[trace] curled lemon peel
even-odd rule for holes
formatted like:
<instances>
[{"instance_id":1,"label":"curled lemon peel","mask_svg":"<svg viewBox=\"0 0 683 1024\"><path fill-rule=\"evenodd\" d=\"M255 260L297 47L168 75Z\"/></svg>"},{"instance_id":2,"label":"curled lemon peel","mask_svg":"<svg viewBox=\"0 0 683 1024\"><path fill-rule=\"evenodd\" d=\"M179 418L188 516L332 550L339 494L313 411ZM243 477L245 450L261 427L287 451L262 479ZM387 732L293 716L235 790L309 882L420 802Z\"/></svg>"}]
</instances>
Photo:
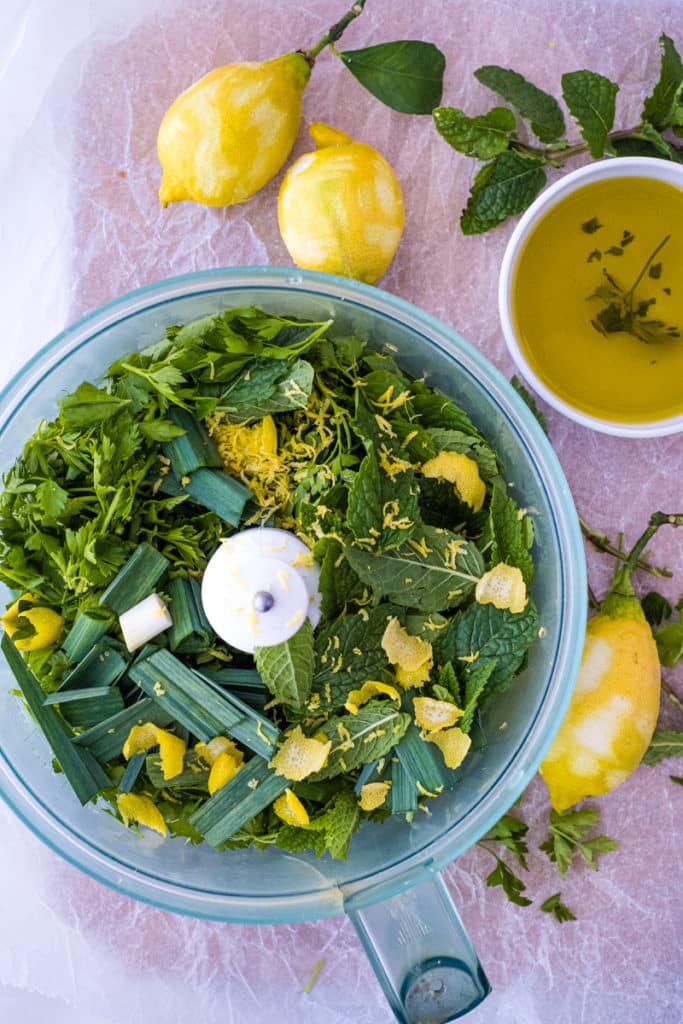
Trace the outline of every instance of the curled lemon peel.
<instances>
[{"instance_id":1,"label":"curled lemon peel","mask_svg":"<svg viewBox=\"0 0 683 1024\"><path fill-rule=\"evenodd\" d=\"M395 700L400 700L400 694L398 690L389 684L378 681L368 680L362 684L360 689L350 691L344 708L352 714L357 714L360 707L376 696L385 695Z\"/></svg>"},{"instance_id":2,"label":"curled lemon peel","mask_svg":"<svg viewBox=\"0 0 683 1024\"><path fill-rule=\"evenodd\" d=\"M151 722L133 726L128 735L122 749L123 756L127 760L135 754L145 752L155 746L159 746L159 753L162 772L165 781L171 779L183 772L186 743L181 738Z\"/></svg>"},{"instance_id":3,"label":"curled lemon peel","mask_svg":"<svg viewBox=\"0 0 683 1024\"><path fill-rule=\"evenodd\" d=\"M478 464L472 459L461 453L450 451L441 451L437 456L425 462L420 469L425 477L445 480L453 484L462 500L476 512L480 511L483 505L486 494L485 484L480 476Z\"/></svg>"},{"instance_id":4,"label":"curled lemon peel","mask_svg":"<svg viewBox=\"0 0 683 1024\"><path fill-rule=\"evenodd\" d=\"M526 585L520 569L503 563L499 563L490 570L484 573L477 583L475 590L475 600L480 604L492 604L499 609L507 609L514 613L519 613L523 611L527 602L527 594Z\"/></svg>"},{"instance_id":5,"label":"curled lemon peel","mask_svg":"<svg viewBox=\"0 0 683 1024\"><path fill-rule=\"evenodd\" d=\"M303 155L289 168L281 185L278 202L278 218L281 236L294 262L300 267L337 274L374 284L386 271L396 251L403 231L405 215L401 188L393 170L384 157L369 145L353 141L348 135L326 124L315 122L310 128L317 150Z\"/></svg>"},{"instance_id":6,"label":"curled lemon peel","mask_svg":"<svg viewBox=\"0 0 683 1024\"><path fill-rule=\"evenodd\" d=\"M0 619L3 627L18 650L30 652L43 649L52 645L59 639L63 625L63 619L61 615L52 609L38 605L38 599L34 595L27 593L18 598L7 610ZM29 637L13 639L16 632L20 630L23 624L22 620L26 620L33 626L35 633ZM25 607L30 603L31 607Z\"/></svg>"},{"instance_id":7,"label":"curled lemon peel","mask_svg":"<svg viewBox=\"0 0 683 1024\"><path fill-rule=\"evenodd\" d=\"M277 774L293 781L300 781L320 770L324 767L332 745L330 739L323 743L320 739L306 737L300 726L296 726L294 730L287 736L269 763Z\"/></svg>"},{"instance_id":8,"label":"curled lemon peel","mask_svg":"<svg viewBox=\"0 0 683 1024\"><path fill-rule=\"evenodd\" d=\"M196 755L202 759L207 765L212 766L219 755L223 753L231 754L241 765L244 760L244 754L237 746L233 740L222 735L218 735L206 743L200 741L196 743L194 748Z\"/></svg>"},{"instance_id":9,"label":"curled lemon peel","mask_svg":"<svg viewBox=\"0 0 683 1024\"><path fill-rule=\"evenodd\" d=\"M132 821L158 832L163 836L167 836L167 829L165 821L161 812L149 797L142 795L130 793L117 795L117 806L126 827Z\"/></svg>"},{"instance_id":10,"label":"curled lemon peel","mask_svg":"<svg viewBox=\"0 0 683 1024\"><path fill-rule=\"evenodd\" d=\"M422 687L430 678L432 665L432 659L417 669L413 670L404 669L399 666L395 668L395 676L397 681L402 687L405 690Z\"/></svg>"},{"instance_id":11,"label":"curled lemon peel","mask_svg":"<svg viewBox=\"0 0 683 1024\"><path fill-rule=\"evenodd\" d=\"M308 813L300 800L292 790L288 788L272 803L273 810L277 817L288 824L297 827L304 827L308 825L310 821Z\"/></svg>"},{"instance_id":12,"label":"curled lemon peel","mask_svg":"<svg viewBox=\"0 0 683 1024\"><path fill-rule=\"evenodd\" d=\"M420 637L409 634L396 617L391 617L381 638L381 645L390 663L408 671L417 670L432 660L433 654L431 644Z\"/></svg>"},{"instance_id":13,"label":"curled lemon peel","mask_svg":"<svg viewBox=\"0 0 683 1024\"><path fill-rule=\"evenodd\" d=\"M159 197L164 206L174 201L191 200L210 206L230 205L246 201L276 175L288 156L296 137L300 120L302 95L310 75L310 67L304 55L295 51L264 62L235 63L214 69L177 97L165 114L158 133L157 150L163 173Z\"/></svg>"},{"instance_id":14,"label":"curled lemon peel","mask_svg":"<svg viewBox=\"0 0 683 1024\"><path fill-rule=\"evenodd\" d=\"M415 722L421 728L430 733L443 730L452 726L464 715L464 711L448 701L444 701L429 697L414 697L413 701Z\"/></svg>"},{"instance_id":15,"label":"curled lemon peel","mask_svg":"<svg viewBox=\"0 0 683 1024\"><path fill-rule=\"evenodd\" d=\"M392 783L391 782L374 782L364 784L361 788L359 805L363 811L372 811L382 806L385 802Z\"/></svg>"},{"instance_id":16,"label":"curled lemon peel","mask_svg":"<svg viewBox=\"0 0 683 1024\"><path fill-rule=\"evenodd\" d=\"M233 778L239 770L242 764L243 758L240 760L231 753L226 751L221 751L215 757L211 766L208 781L208 790L210 795L212 795Z\"/></svg>"},{"instance_id":17,"label":"curled lemon peel","mask_svg":"<svg viewBox=\"0 0 683 1024\"><path fill-rule=\"evenodd\" d=\"M423 739L434 744L440 749L447 767L455 769L462 763L470 749L471 743L470 737L457 726L436 731L420 733Z\"/></svg>"}]
</instances>

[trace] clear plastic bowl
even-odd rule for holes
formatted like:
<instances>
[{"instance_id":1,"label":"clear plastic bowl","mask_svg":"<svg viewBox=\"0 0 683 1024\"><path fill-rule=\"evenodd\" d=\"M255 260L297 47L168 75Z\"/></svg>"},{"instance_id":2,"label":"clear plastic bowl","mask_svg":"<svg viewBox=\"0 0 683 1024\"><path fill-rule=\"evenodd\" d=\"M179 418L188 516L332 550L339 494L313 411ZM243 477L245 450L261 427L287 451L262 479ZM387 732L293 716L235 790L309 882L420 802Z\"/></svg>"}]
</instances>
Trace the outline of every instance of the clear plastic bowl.
<instances>
[{"instance_id":1,"label":"clear plastic bowl","mask_svg":"<svg viewBox=\"0 0 683 1024\"><path fill-rule=\"evenodd\" d=\"M11 690L16 685L5 663L0 666L0 791L11 807L43 841L81 870L123 893L173 911L227 921L274 923L318 918L345 912L351 915L399 1020L453 1019L486 994L484 976L436 872L480 838L509 808L533 776L564 715L578 668L586 616L586 581L582 542L571 494L554 453L531 413L499 372L460 336L417 308L381 290L327 275L260 267L211 270L162 281L123 296L80 320L36 353L0 396L0 467L6 471L41 418L53 418L58 398L86 379L95 380L115 358L159 339L166 327L235 305L253 304L273 312L311 319L334 318L337 332L362 334L376 348L393 353L405 370L446 392L465 408L502 457L516 500L532 514L536 531L536 577L532 588L543 628L530 653L528 668L496 703L484 721L489 745L467 757L457 789L430 802L431 815L364 825L352 841L347 862L277 850L217 852L207 846L196 847L147 832L140 838L95 806L80 807L62 776L53 773L48 746ZM399 935L399 919L407 920L408 943Z\"/></svg>"}]
</instances>

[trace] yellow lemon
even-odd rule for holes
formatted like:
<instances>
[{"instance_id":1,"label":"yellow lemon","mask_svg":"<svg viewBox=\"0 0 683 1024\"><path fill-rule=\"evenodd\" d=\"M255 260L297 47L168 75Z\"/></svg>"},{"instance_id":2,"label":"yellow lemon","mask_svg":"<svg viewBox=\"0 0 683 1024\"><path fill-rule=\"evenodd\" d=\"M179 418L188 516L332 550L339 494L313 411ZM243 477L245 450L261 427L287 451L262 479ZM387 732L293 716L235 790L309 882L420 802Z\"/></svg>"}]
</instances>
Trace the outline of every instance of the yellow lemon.
<instances>
[{"instance_id":1,"label":"yellow lemon","mask_svg":"<svg viewBox=\"0 0 683 1024\"><path fill-rule=\"evenodd\" d=\"M568 712L540 769L555 811L562 812L588 796L598 796L613 790L637 768L651 740L658 717L660 696L660 667L656 644L642 612L631 618L601 613L589 620L580 668Z\"/></svg>"},{"instance_id":2,"label":"yellow lemon","mask_svg":"<svg viewBox=\"0 0 683 1024\"><path fill-rule=\"evenodd\" d=\"M280 190L278 208L280 234L294 262L302 268L334 273L373 284L385 273L396 251L403 231L405 215L400 185L389 163L371 146L353 141L347 134L320 123L313 123L309 129L318 149L299 158L287 171Z\"/></svg>"},{"instance_id":3,"label":"yellow lemon","mask_svg":"<svg viewBox=\"0 0 683 1024\"><path fill-rule=\"evenodd\" d=\"M159 130L157 148L163 174L159 195L162 204L190 199L211 207L245 202L277 174L290 152L296 137L300 120L302 95L310 75L310 66L302 53L292 52L269 61L236 63L215 69L200 79L175 100L164 116Z\"/></svg>"}]
</instances>

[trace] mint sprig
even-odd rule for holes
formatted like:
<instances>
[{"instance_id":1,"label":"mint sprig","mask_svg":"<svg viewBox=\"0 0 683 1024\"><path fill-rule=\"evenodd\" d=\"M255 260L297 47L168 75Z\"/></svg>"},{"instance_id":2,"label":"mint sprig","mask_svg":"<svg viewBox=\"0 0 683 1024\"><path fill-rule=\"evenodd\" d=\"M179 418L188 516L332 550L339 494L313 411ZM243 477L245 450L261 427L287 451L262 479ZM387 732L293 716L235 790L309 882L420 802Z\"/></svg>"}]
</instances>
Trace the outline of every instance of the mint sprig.
<instances>
[{"instance_id":1,"label":"mint sprig","mask_svg":"<svg viewBox=\"0 0 683 1024\"><path fill-rule=\"evenodd\" d=\"M683 63L672 39L663 33L658 37L662 53L659 78L645 101L639 123L629 128L615 128L615 102L619 85L595 71L584 69L565 73L561 80L563 102L578 128L583 142L570 141L565 134L565 116L558 100L511 69L488 65L475 70L475 77L510 104L530 134L545 145L538 146L517 132L513 112L499 105L472 117L456 107L442 106L433 111L434 126L451 147L464 155L486 161L477 173L459 223L464 234L483 233L527 208L546 182L546 167L561 168L571 157L587 152L596 160L607 154L620 156L645 155L683 163L683 147L673 140L683 136Z\"/></svg>"}]
</instances>

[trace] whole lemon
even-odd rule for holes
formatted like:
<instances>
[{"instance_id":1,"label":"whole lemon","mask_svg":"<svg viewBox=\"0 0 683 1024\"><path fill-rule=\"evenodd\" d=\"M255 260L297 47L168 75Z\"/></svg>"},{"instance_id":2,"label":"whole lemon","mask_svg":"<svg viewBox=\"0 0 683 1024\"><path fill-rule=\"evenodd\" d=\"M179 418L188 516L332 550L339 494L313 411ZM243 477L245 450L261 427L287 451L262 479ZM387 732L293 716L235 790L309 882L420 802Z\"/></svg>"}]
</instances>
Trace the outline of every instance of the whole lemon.
<instances>
[{"instance_id":1,"label":"whole lemon","mask_svg":"<svg viewBox=\"0 0 683 1024\"><path fill-rule=\"evenodd\" d=\"M316 151L303 155L288 170L280 189L278 211L280 233L293 260L299 267L338 274L370 283L377 281L386 271L396 251L403 231L405 216L401 189L393 170L381 154L367 144L355 142L346 134L322 123L312 123L310 132L317 146Z\"/></svg>"},{"instance_id":2,"label":"whole lemon","mask_svg":"<svg viewBox=\"0 0 683 1024\"><path fill-rule=\"evenodd\" d=\"M275 176L289 155L297 134L301 113L302 95L310 75L310 66L302 53L292 52L266 62L242 62L214 69L177 97L164 116L159 130L157 148L163 173L159 196L163 206L175 201L190 200L211 206L229 205L244 202Z\"/></svg>"}]
</instances>

